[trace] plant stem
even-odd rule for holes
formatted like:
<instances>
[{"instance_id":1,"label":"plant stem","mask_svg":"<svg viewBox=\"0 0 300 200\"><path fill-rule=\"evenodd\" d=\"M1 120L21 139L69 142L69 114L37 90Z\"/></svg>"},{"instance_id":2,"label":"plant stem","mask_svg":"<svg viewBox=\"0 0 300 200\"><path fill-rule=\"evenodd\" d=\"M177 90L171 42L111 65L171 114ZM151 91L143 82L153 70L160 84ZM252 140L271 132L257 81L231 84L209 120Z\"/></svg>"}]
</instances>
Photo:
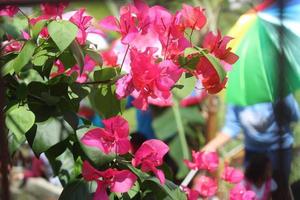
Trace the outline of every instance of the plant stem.
<instances>
[{"instance_id":1,"label":"plant stem","mask_svg":"<svg viewBox=\"0 0 300 200\"><path fill-rule=\"evenodd\" d=\"M128 52L130 47L129 43L127 46L127 48L125 54L120 67L120 71L121 71L123 66Z\"/></svg>"},{"instance_id":2,"label":"plant stem","mask_svg":"<svg viewBox=\"0 0 300 200\"><path fill-rule=\"evenodd\" d=\"M179 104L177 99L173 98L173 105L172 107L175 118L176 123L178 132L178 134L181 146L183 154L183 158L186 159L190 159L190 157L187 142L185 137L185 133L183 124L181 116L179 109Z\"/></svg>"},{"instance_id":3,"label":"plant stem","mask_svg":"<svg viewBox=\"0 0 300 200\"><path fill-rule=\"evenodd\" d=\"M19 12L27 19L28 27L28 31L30 35L31 26L30 23L30 18L19 8L18 7Z\"/></svg>"}]
</instances>

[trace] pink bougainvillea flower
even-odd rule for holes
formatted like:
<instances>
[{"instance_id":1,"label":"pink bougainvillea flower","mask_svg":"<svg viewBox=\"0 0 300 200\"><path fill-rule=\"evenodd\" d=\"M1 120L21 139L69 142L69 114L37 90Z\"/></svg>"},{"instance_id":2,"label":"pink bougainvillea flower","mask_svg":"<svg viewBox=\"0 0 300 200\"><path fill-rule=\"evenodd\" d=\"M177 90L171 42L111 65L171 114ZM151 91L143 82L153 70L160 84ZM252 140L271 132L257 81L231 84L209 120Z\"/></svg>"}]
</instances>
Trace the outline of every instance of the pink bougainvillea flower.
<instances>
[{"instance_id":1,"label":"pink bougainvillea flower","mask_svg":"<svg viewBox=\"0 0 300 200\"><path fill-rule=\"evenodd\" d=\"M12 17L18 12L19 8L17 6L9 5L1 5L0 8L0 16L7 16Z\"/></svg>"},{"instance_id":2,"label":"pink bougainvillea flower","mask_svg":"<svg viewBox=\"0 0 300 200\"><path fill-rule=\"evenodd\" d=\"M244 175L242 171L229 166L225 166L225 169L221 176L222 179L230 183L238 183L243 179Z\"/></svg>"},{"instance_id":3,"label":"pink bougainvillea flower","mask_svg":"<svg viewBox=\"0 0 300 200\"><path fill-rule=\"evenodd\" d=\"M26 40L30 40L31 36L25 31L21 31L22 37Z\"/></svg>"},{"instance_id":4,"label":"pink bougainvillea flower","mask_svg":"<svg viewBox=\"0 0 300 200\"><path fill-rule=\"evenodd\" d=\"M103 61L103 65L105 66L109 66L114 67L119 65L117 63L118 59L118 55L112 50L114 49L108 49L110 50L102 51L101 54Z\"/></svg>"},{"instance_id":5,"label":"pink bougainvillea flower","mask_svg":"<svg viewBox=\"0 0 300 200\"><path fill-rule=\"evenodd\" d=\"M62 2L60 3L42 3L40 6L42 13L42 15L50 17L55 17L59 16L61 19L62 13L63 15L64 10L68 5L68 3L66 2Z\"/></svg>"},{"instance_id":6,"label":"pink bougainvillea flower","mask_svg":"<svg viewBox=\"0 0 300 200\"><path fill-rule=\"evenodd\" d=\"M82 83L86 81L88 78L88 73L92 72L97 64L89 55L86 55L85 57L83 69L83 73L81 75L80 72L80 67L77 65L74 66L70 68L70 66L65 67L61 61L60 60L56 60L55 63L56 68L57 66L57 71L52 73L51 73L50 77L52 78L59 75L65 73L63 74L70 76L73 72L77 73L78 76L76 82Z\"/></svg>"},{"instance_id":7,"label":"pink bougainvillea flower","mask_svg":"<svg viewBox=\"0 0 300 200\"><path fill-rule=\"evenodd\" d=\"M116 116L111 118L103 120L104 128L96 128L89 131L83 136L81 140L84 145L96 147L106 154L113 153L117 153L122 155L128 153L131 147L131 146L128 135L129 135L129 130L128 123L125 119L120 116Z\"/></svg>"},{"instance_id":8,"label":"pink bougainvillea flower","mask_svg":"<svg viewBox=\"0 0 300 200\"><path fill-rule=\"evenodd\" d=\"M76 38L78 42L80 45L84 45L86 42L88 31L89 26L90 28L91 22L91 21L93 17L89 16L85 16L85 10L84 8L80 8L70 19L70 21L76 25L79 28L78 31Z\"/></svg>"},{"instance_id":9,"label":"pink bougainvillea flower","mask_svg":"<svg viewBox=\"0 0 300 200\"><path fill-rule=\"evenodd\" d=\"M194 190L196 190L200 195L204 197L208 197L212 196L217 192L218 186L217 181L209 177L205 176L200 176L200 177L195 179L195 183Z\"/></svg>"},{"instance_id":10,"label":"pink bougainvillea flower","mask_svg":"<svg viewBox=\"0 0 300 200\"><path fill-rule=\"evenodd\" d=\"M203 87L209 92L207 93L213 94L217 93L222 90L225 86L227 82L227 78L223 78L225 79L221 81L218 73L214 67L206 57L201 57L196 67L196 73L199 79L200 80L201 80Z\"/></svg>"},{"instance_id":11,"label":"pink bougainvillea flower","mask_svg":"<svg viewBox=\"0 0 300 200\"><path fill-rule=\"evenodd\" d=\"M209 32L204 38L202 46L207 49L218 58L221 60L222 60L229 64L233 64L238 60L238 56L232 52L231 51L231 47L227 48L227 45L232 38L228 36L224 36L223 39L220 31L218 31L217 35L213 35L215 34L213 32Z\"/></svg>"},{"instance_id":12,"label":"pink bougainvillea flower","mask_svg":"<svg viewBox=\"0 0 300 200\"><path fill-rule=\"evenodd\" d=\"M246 190L246 189L242 184L239 184L235 185L233 189L230 190L230 200L256 200L256 196L254 192L250 190Z\"/></svg>"},{"instance_id":13,"label":"pink bougainvillea flower","mask_svg":"<svg viewBox=\"0 0 300 200\"><path fill-rule=\"evenodd\" d=\"M161 184L165 184L165 177L163 171L156 168L157 167L163 164L163 158L165 154L169 151L169 147L163 142L159 140L155 139L151 139L144 142L138 150L136 151L134 159L132 159L132 165L136 167L140 165L141 165L141 169L143 172L147 172L152 171L159 180Z\"/></svg>"},{"instance_id":14,"label":"pink bougainvillea flower","mask_svg":"<svg viewBox=\"0 0 300 200\"><path fill-rule=\"evenodd\" d=\"M189 168L192 169L198 170L202 169L203 170L207 170L211 172L215 171L218 167L219 160L216 152L198 152L192 151L192 157L193 161L184 160L184 161Z\"/></svg>"},{"instance_id":15,"label":"pink bougainvillea flower","mask_svg":"<svg viewBox=\"0 0 300 200\"><path fill-rule=\"evenodd\" d=\"M196 88L193 90L196 90L192 93L193 94L185 98L180 101L180 106L185 107L196 105L200 103L204 100L205 100L208 95L208 93L204 90L200 90Z\"/></svg>"},{"instance_id":16,"label":"pink bougainvillea flower","mask_svg":"<svg viewBox=\"0 0 300 200\"><path fill-rule=\"evenodd\" d=\"M199 192L193 189L187 188L189 187L184 187L183 190L185 192L187 196L187 200L198 200L199 196L200 196Z\"/></svg>"},{"instance_id":17,"label":"pink bougainvillea flower","mask_svg":"<svg viewBox=\"0 0 300 200\"><path fill-rule=\"evenodd\" d=\"M134 88L132 81L132 78L130 74L128 74L118 80L116 83L116 92L118 99L120 99L124 98L128 96L133 92Z\"/></svg>"},{"instance_id":18,"label":"pink bougainvillea flower","mask_svg":"<svg viewBox=\"0 0 300 200\"><path fill-rule=\"evenodd\" d=\"M123 44L128 44L134 40L134 39L138 34L138 30L136 26L136 15L137 11L135 7L133 5L129 4L129 5L121 7L120 14L120 20L119 20L113 16L109 16L103 19L99 22L100 26L108 30L112 31L116 31L120 33L122 38L121 40Z\"/></svg>"},{"instance_id":19,"label":"pink bougainvillea flower","mask_svg":"<svg viewBox=\"0 0 300 200\"><path fill-rule=\"evenodd\" d=\"M199 30L206 24L206 18L203 11L204 10L199 7L194 7L184 4L182 5L182 9L180 12L182 19L181 18L184 27L186 28L190 28L194 29Z\"/></svg>"},{"instance_id":20,"label":"pink bougainvillea flower","mask_svg":"<svg viewBox=\"0 0 300 200\"><path fill-rule=\"evenodd\" d=\"M134 87L135 96L134 94L135 99L132 104L137 108L143 110L147 109L148 105L148 98L159 99L163 100L168 99L171 95L170 89L177 82L181 75L183 71L178 67L170 60L165 60L159 63L154 62L157 60L153 56L157 49L148 47L143 53L134 48L130 52L131 64L130 62L131 70L131 76L125 77L118 81L117 88L117 96L121 98L128 94L123 91L132 91ZM127 90L118 89L118 87L125 87Z\"/></svg>"},{"instance_id":21,"label":"pink bougainvillea flower","mask_svg":"<svg viewBox=\"0 0 300 200\"><path fill-rule=\"evenodd\" d=\"M1 43L1 47L3 48L3 53L17 52L21 50L23 45L23 43L14 39L14 38L11 37L13 36L8 35L8 40Z\"/></svg>"},{"instance_id":22,"label":"pink bougainvillea flower","mask_svg":"<svg viewBox=\"0 0 300 200\"><path fill-rule=\"evenodd\" d=\"M95 193L94 200L109 200L109 199L106 191L108 187L111 192L115 192L124 193L129 191L137 180L137 178L133 173L128 170L122 170L112 169L110 168L104 171L99 171L91 166L87 161L84 161L83 165L82 174L85 180L88 181L96 181L97 183L97 188Z\"/></svg>"}]
</instances>

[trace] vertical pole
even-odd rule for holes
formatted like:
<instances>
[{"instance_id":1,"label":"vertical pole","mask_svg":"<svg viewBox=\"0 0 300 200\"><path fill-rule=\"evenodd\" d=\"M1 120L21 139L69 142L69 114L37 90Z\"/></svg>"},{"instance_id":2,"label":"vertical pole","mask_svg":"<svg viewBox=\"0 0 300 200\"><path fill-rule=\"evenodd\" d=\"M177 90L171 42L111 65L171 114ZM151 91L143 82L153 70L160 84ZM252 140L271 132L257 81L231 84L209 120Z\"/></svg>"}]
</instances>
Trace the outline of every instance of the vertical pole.
<instances>
[{"instance_id":1,"label":"vertical pole","mask_svg":"<svg viewBox=\"0 0 300 200\"><path fill-rule=\"evenodd\" d=\"M1 168L1 196L3 200L9 200L10 198L9 188L8 173L8 147L7 135L4 126L4 95L5 89L4 84L1 73L0 76L0 154L1 158L0 162Z\"/></svg>"},{"instance_id":2,"label":"vertical pole","mask_svg":"<svg viewBox=\"0 0 300 200\"><path fill-rule=\"evenodd\" d=\"M279 140L278 161L277 159L278 169L278 174L275 174L275 178L277 179L278 189L276 193L273 198L274 200L278 199L284 199L289 200L291 198L288 187L288 174L286 174L286 170L284 168L284 159L283 136L285 132L284 128L288 122L287 120L288 116L284 99L285 91L286 76L285 71L285 66L286 62L285 59L284 46L283 48L284 42L284 25L283 27L284 16L285 0L277 0L278 5L279 9L279 17L280 23L277 30L278 32L279 47L278 62L278 101L275 106L275 116L278 127Z\"/></svg>"}]
</instances>

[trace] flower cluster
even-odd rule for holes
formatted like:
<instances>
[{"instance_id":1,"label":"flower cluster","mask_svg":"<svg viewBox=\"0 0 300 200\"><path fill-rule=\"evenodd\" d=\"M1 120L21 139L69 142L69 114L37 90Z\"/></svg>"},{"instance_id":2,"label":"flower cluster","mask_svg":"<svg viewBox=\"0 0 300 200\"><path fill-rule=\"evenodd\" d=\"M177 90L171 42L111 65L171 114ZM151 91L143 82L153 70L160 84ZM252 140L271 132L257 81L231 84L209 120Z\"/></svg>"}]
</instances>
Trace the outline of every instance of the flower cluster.
<instances>
[{"instance_id":1,"label":"flower cluster","mask_svg":"<svg viewBox=\"0 0 300 200\"><path fill-rule=\"evenodd\" d=\"M242 171L226 165L224 170L222 174L221 173L221 178L225 181L232 184L236 184L230 192L230 200L255 200L255 193L251 191L247 191L241 183L244 177L244 175ZM195 179L193 189L185 187L184 190L187 194L189 200L198 200L199 196L206 197L210 197L216 194L218 188L218 184L216 179L210 177L205 175L201 175ZM218 156L216 152L198 152L192 151L192 161L185 160L186 165L191 169L196 170L205 170L211 173L216 171L218 167L219 163Z\"/></svg>"},{"instance_id":2,"label":"flower cluster","mask_svg":"<svg viewBox=\"0 0 300 200\"><path fill-rule=\"evenodd\" d=\"M98 148L102 153L107 154L116 153L114 154L123 155L129 153L131 149L131 146L129 138L129 132L128 123L125 119L120 116L116 116L109 119L103 120L104 128L96 128L89 131L82 137L81 142L86 145ZM135 153L134 157L131 162L134 167L141 166L141 170L144 172L153 172L159 180L161 184L165 184L165 176L162 170L156 168L163 164L163 157L169 150L168 146L160 140L153 139L145 141ZM83 167L83 172L85 180L95 180L102 176L105 182L107 176L111 179L115 176L118 177L119 175L130 176L131 183L134 183L136 179L134 175L125 170L120 172L115 169L109 169L103 172L96 171L86 162ZM101 196L103 191L103 187L106 188L109 182L105 184L101 182L97 181L98 185L98 188L96 192L96 196ZM131 188L132 184L126 183L126 182L122 184L127 184L127 191ZM114 192L121 192L114 189L116 188L111 186L110 190ZM120 178L115 178L120 181ZM90 173L92 172L98 172L96 173Z\"/></svg>"},{"instance_id":3,"label":"flower cluster","mask_svg":"<svg viewBox=\"0 0 300 200\"><path fill-rule=\"evenodd\" d=\"M106 189L109 188L111 192L118 192L122 193L127 192L131 189L135 182L136 182L137 178L133 173L128 170L119 170L110 168L104 171L100 171L96 169L92 166L86 161L84 161L83 166L82 174L85 180L88 181L96 181L97 183L97 188L95 193L94 200L108 200L109 198L107 194Z\"/></svg>"},{"instance_id":4,"label":"flower cluster","mask_svg":"<svg viewBox=\"0 0 300 200\"><path fill-rule=\"evenodd\" d=\"M102 37L104 35L102 31L93 27L92 21L93 17L86 15L84 7L74 12L67 13L63 14L65 9L68 5L68 3L63 2L58 4L48 3L42 3L40 6L41 15L35 18L29 18L28 22L30 26L34 26L47 20L67 20L71 22L78 27L78 31L76 36L76 40L79 45L87 45L87 39L89 34L94 34L98 35ZM65 66L59 58L54 61L54 65L58 69L50 74L52 78L58 75L63 74L70 75L75 72L78 76L77 81L81 83L87 81L89 72L90 74L98 64L95 60L93 60L90 56L86 55L84 62L83 71L84 72L80 73L80 67L76 64L73 66ZM22 48L24 42L16 40L8 35L8 40L3 42L2 43L3 49L3 53L6 54L13 52L19 52ZM0 16L6 16L13 17L20 9L16 6L6 5L8 6L0 6ZM38 36L42 40L47 40L49 36L48 28L46 26L41 29ZM28 40L32 39L30 34L24 31L21 32L24 40Z\"/></svg>"},{"instance_id":5,"label":"flower cluster","mask_svg":"<svg viewBox=\"0 0 300 200\"><path fill-rule=\"evenodd\" d=\"M194 46L185 33L187 29L191 29L191 34L195 30L201 30L206 23L206 19L203 8L195 7L183 4L182 9L173 14L161 6L155 6L149 7L143 0L135 0L134 3L121 7L119 19L113 16L109 16L100 21L100 26L107 30L118 32L121 37L121 45L125 46L126 51L124 59L120 66L123 67L125 58L129 51L129 58L127 69L128 74L120 79L117 83L117 95L119 99L124 98L130 95L135 97L133 104L136 108L144 110L147 109L149 103L155 104L161 106L169 105L172 100L172 95L170 91L184 72L190 73L200 79L205 89L210 93L214 93L218 92L225 87L226 82L226 78L220 78L211 61L201 54L193 70L186 70L178 61L183 54L185 49ZM202 47L207 53L217 59L223 66L232 64L237 61L237 56L230 51L231 49L225 47L231 38L227 37L221 38L220 32L216 37L211 32L204 40ZM105 54L106 60L115 60L111 53L112 59L108 58L109 54Z\"/></svg>"}]
</instances>

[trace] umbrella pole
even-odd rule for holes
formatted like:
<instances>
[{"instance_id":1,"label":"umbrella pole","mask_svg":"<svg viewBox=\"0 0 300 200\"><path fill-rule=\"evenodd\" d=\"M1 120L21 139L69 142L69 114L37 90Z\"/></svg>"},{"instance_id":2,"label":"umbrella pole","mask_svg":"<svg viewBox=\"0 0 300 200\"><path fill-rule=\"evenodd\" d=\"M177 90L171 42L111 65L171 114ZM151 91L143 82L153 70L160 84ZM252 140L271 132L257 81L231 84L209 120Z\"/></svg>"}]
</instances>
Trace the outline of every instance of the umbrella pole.
<instances>
[{"instance_id":1,"label":"umbrella pole","mask_svg":"<svg viewBox=\"0 0 300 200\"><path fill-rule=\"evenodd\" d=\"M287 117L288 115L284 100L285 90L284 84L286 79L285 73L285 69L284 65L286 64L284 50L283 46L284 42L284 28L283 24L284 16L285 0L277 0L279 7L279 13L280 25L277 30L278 32L279 45L278 66L278 101L275 106L275 118L278 126L279 142L278 158L277 162L278 166L278 175L275 174L275 179L277 175L278 189L273 198L274 200L278 199L286 199L288 200L292 198L288 189L288 174L285 174L284 165L284 153L285 149L283 147L283 136L285 132L284 127L287 122Z\"/></svg>"}]
</instances>

